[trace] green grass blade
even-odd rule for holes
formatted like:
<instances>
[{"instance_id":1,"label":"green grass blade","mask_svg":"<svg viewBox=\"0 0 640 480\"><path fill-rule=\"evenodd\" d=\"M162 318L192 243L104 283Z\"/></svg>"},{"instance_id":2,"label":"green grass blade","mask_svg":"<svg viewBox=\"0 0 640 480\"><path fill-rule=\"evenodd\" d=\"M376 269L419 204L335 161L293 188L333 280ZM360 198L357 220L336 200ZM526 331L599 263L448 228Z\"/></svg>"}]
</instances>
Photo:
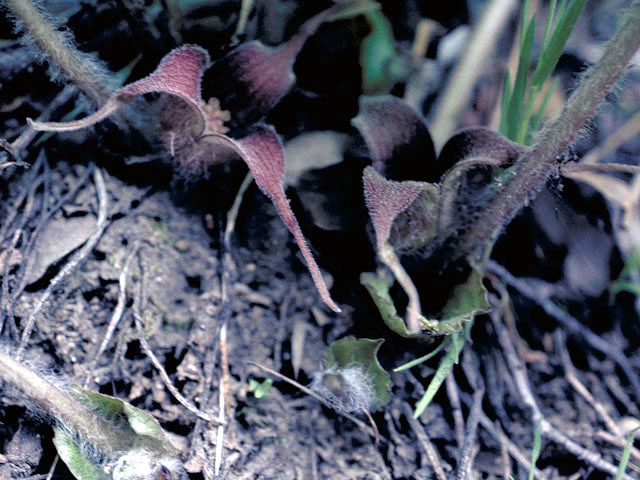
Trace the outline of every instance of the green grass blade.
<instances>
[{"instance_id":1,"label":"green grass blade","mask_svg":"<svg viewBox=\"0 0 640 480\"><path fill-rule=\"evenodd\" d=\"M542 46L541 50L544 51L546 47L549 33L554 21L556 6L556 0L551 0L548 10L547 18L546 19L542 42Z\"/></svg>"},{"instance_id":2,"label":"green grass blade","mask_svg":"<svg viewBox=\"0 0 640 480\"><path fill-rule=\"evenodd\" d=\"M566 0L560 0L560 2L556 11L556 16L555 14L556 19L561 18L563 15L565 11L566 5ZM555 30L557 23L554 23L553 27L551 28Z\"/></svg>"},{"instance_id":3,"label":"green grass blade","mask_svg":"<svg viewBox=\"0 0 640 480\"><path fill-rule=\"evenodd\" d=\"M527 80L530 64L534 38L536 16L534 15L527 26L523 41L520 49L518 67L508 110L508 115L509 121L507 138L511 139L515 138L520 127L520 123L527 84Z\"/></svg>"},{"instance_id":4,"label":"green grass blade","mask_svg":"<svg viewBox=\"0 0 640 480\"><path fill-rule=\"evenodd\" d=\"M627 276L639 268L640 268L640 251L637 251L630 256L626 262L624 267L620 273L619 278L622 278Z\"/></svg>"},{"instance_id":5,"label":"green grass blade","mask_svg":"<svg viewBox=\"0 0 640 480\"><path fill-rule=\"evenodd\" d=\"M549 101L553 93L557 88L559 83L556 78L547 89L544 96L542 101L538 110L531 120L529 129L525 137L525 145L529 145L531 141L532 134L537 131L541 123Z\"/></svg>"},{"instance_id":6,"label":"green grass blade","mask_svg":"<svg viewBox=\"0 0 640 480\"><path fill-rule=\"evenodd\" d=\"M430 403L449 373L450 373L454 365L458 363L459 356L463 348L470 326L473 322L469 322L464 331L456 333L451 335L451 345L447 353L441 362L426 390L424 394L416 406L414 414L414 418L418 418L424 411Z\"/></svg>"},{"instance_id":7,"label":"green grass blade","mask_svg":"<svg viewBox=\"0 0 640 480\"><path fill-rule=\"evenodd\" d=\"M540 88L550 76L554 69L560 57L571 32L577 20L585 5L586 0L573 0L567 7L554 27L553 32L549 41L545 48L541 53L537 66L532 78L531 85L535 88Z\"/></svg>"},{"instance_id":8,"label":"green grass blade","mask_svg":"<svg viewBox=\"0 0 640 480\"><path fill-rule=\"evenodd\" d=\"M393 370L395 372L399 372L413 367L428 360L433 357L443 349L447 345L450 343L450 338L447 338L441 342L439 346L429 353L423 356L406 363L398 367Z\"/></svg>"},{"instance_id":9,"label":"green grass blade","mask_svg":"<svg viewBox=\"0 0 640 480\"><path fill-rule=\"evenodd\" d=\"M542 436L541 431L541 424L538 420L534 432L534 441L532 450L531 461L528 473L528 480L534 480L535 476L535 466L539 457L541 450L541 440Z\"/></svg>"},{"instance_id":10,"label":"green grass blade","mask_svg":"<svg viewBox=\"0 0 640 480\"><path fill-rule=\"evenodd\" d=\"M623 480L624 476L628 462L630 457L631 447L633 444L634 437L636 432L638 429L637 427L628 434L627 438L620 462L618 470L616 475L615 480Z\"/></svg>"},{"instance_id":11,"label":"green grass blade","mask_svg":"<svg viewBox=\"0 0 640 480\"><path fill-rule=\"evenodd\" d=\"M611 293L616 294L624 291L632 293L635 295L640 296L640 284L635 282L625 281L619 280L611 283L610 288Z\"/></svg>"},{"instance_id":12,"label":"green grass blade","mask_svg":"<svg viewBox=\"0 0 640 480\"><path fill-rule=\"evenodd\" d=\"M501 103L500 123L499 128L500 133L507 137L508 131L507 132L510 119L508 117L508 107L510 102L511 92L510 76L509 71L506 71L503 83Z\"/></svg>"},{"instance_id":13,"label":"green grass blade","mask_svg":"<svg viewBox=\"0 0 640 480\"><path fill-rule=\"evenodd\" d=\"M521 49L524 41L525 33L525 25L527 25L527 13L530 8L530 0L524 0L521 11L520 25L521 25L519 41L519 49Z\"/></svg>"}]
</instances>

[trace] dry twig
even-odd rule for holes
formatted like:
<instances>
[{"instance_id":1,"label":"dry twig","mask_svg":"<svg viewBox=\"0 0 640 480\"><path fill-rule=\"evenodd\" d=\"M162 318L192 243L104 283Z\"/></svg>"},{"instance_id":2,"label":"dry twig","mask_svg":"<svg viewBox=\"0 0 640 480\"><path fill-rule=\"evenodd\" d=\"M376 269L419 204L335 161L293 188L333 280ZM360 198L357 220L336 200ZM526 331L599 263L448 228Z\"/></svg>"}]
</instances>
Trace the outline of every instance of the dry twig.
<instances>
[{"instance_id":1,"label":"dry twig","mask_svg":"<svg viewBox=\"0 0 640 480\"><path fill-rule=\"evenodd\" d=\"M146 296L144 292L145 288L144 281L145 276L143 272L136 294L133 311L138 340L143 350L156 369L157 369L164 384L174 398L189 411L199 418L212 423L218 425L219 421L207 413L200 410L181 394L173 384L163 365L155 355L152 350L144 334L144 321L142 315L142 306Z\"/></svg>"},{"instance_id":2,"label":"dry twig","mask_svg":"<svg viewBox=\"0 0 640 480\"><path fill-rule=\"evenodd\" d=\"M106 227L107 219L108 204L107 191L101 169L96 168L93 173L98 199L98 216L95 229L93 233L85 243L70 259L62 268L59 273L55 276L38 301L34 309L30 315L23 330L20 344L16 353L18 360L22 357L25 348L34 326L36 318L54 291L66 277L70 275L90 253L93 249L102 235Z\"/></svg>"},{"instance_id":3,"label":"dry twig","mask_svg":"<svg viewBox=\"0 0 640 480\"><path fill-rule=\"evenodd\" d=\"M447 394L452 407L452 413L454 421L455 432L457 444L460 451L463 447L464 439L464 432L465 428L458 388L453 375L447 375L445 382Z\"/></svg>"},{"instance_id":4,"label":"dry twig","mask_svg":"<svg viewBox=\"0 0 640 480\"><path fill-rule=\"evenodd\" d=\"M121 319L125 309L127 296L126 293L128 273L132 262L138 250L138 246L134 245L133 249L127 258L119 276L119 293L117 302L108 325L103 339L98 350L90 364L83 386L87 388L96 366L99 359L106 349Z\"/></svg>"},{"instance_id":5,"label":"dry twig","mask_svg":"<svg viewBox=\"0 0 640 480\"><path fill-rule=\"evenodd\" d=\"M526 281L515 277L503 267L495 262L489 261L486 266L486 271L494 274L498 276L510 286L526 297L534 301L549 315L556 320L566 329L570 332L583 338L591 347L613 359L620 367L627 377L633 388L637 399L640 399L640 380L631 365L629 361L619 349L611 345L602 338L594 333L564 310L558 306L549 298L543 298L532 288L528 285Z\"/></svg>"},{"instance_id":6,"label":"dry twig","mask_svg":"<svg viewBox=\"0 0 640 480\"><path fill-rule=\"evenodd\" d=\"M460 457L456 477L457 480L463 480L467 478L473 461L474 454L472 453L476 438L477 428L479 421L482 404L482 400L484 396L484 390L477 390L473 395L472 405L469 416L466 423L466 429L463 447L460 453Z\"/></svg>"},{"instance_id":7,"label":"dry twig","mask_svg":"<svg viewBox=\"0 0 640 480\"><path fill-rule=\"evenodd\" d=\"M543 415L536 401L527 376L526 367L518 355L513 342L507 330L500 322L501 308L508 308L507 304L508 300L505 294L500 305L491 312L490 316L500 344L512 375L520 392L523 403L527 406L531 413L533 426L540 425L541 435L564 447L569 452L597 469L613 475L617 473L617 466L607 461L597 452L592 451L582 446L554 427ZM622 475L624 480L634 480L628 475Z\"/></svg>"},{"instance_id":8,"label":"dry twig","mask_svg":"<svg viewBox=\"0 0 640 480\"><path fill-rule=\"evenodd\" d=\"M375 439L378 438L386 443L387 441L384 437L380 437L379 433L373 428L367 425L357 418L350 414L336 410L322 397L303 385L294 380L289 378L282 374L265 366L252 362L248 362L248 364L252 365L276 377L277 378L286 382L297 388L306 394L312 397L330 409L353 422L362 430L367 433Z\"/></svg>"}]
</instances>

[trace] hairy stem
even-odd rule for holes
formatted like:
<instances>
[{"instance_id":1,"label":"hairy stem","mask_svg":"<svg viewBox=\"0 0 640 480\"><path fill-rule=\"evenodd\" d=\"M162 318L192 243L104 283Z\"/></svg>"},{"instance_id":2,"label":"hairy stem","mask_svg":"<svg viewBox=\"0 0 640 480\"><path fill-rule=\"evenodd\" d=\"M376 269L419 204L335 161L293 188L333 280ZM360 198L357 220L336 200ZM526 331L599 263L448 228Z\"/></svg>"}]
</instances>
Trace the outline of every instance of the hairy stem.
<instances>
[{"instance_id":1,"label":"hairy stem","mask_svg":"<svg viewBox=\"0 0 640 480\"><path fill-rule=\"evenodd\" d=\"M31 36L34 42L61 71L84 93L99 106L104 103L113 91L105 82L106 72L99 64L91 60L89 56L78 51L67 38L50 23L40 10L31 0L5 0L6 4L14 15L21 23L26 33Z\"/></svg>"},{"instance_id":2,"label":"hairy stem","mask_svg":"<svg viewBox=\"0 0 640 480\"><path fill-rule=\"evenodd\" d=\"M33 402L63 425L71 428L82 437L88 440L103 452L111 452L120 450L135 444L135 438L132 433L124 429L118 428L83 405L70 394L64 391L45 378L4 352L0 350L0 381L6 382L24 394L29 400Z\"/></svg>"},{"instance_id":3,"label":"hairy stem","mask_svg":"<svg viewBox=\"0 0 640 480\"><path fill-rule=\"evenodd\" d=\"M635 0L618 30L610 40L600 61L588 71L578 87L571 96L560 115L552 121L539 133L533 146L521 156L500 192L487 207L483 215L478 218L462 236L458 252L460 256L472 256L472 260L479 261L488 244L494 240L496 235L529 200L533 198L556 169L558 159L578 135L585 122L590 118L607 93L623 72L630 59L640 46L640 0Z\"/></svg>"}]
</instances>

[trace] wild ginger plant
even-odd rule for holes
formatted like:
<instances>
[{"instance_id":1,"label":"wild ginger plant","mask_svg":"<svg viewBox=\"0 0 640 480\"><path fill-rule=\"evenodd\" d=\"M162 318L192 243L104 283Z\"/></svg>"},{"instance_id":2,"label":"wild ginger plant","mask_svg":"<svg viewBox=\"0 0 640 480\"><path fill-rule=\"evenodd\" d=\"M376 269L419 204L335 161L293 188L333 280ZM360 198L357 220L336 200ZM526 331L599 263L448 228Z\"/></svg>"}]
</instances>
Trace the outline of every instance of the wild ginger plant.
<instances>
[{"instance_id":1,"label":"wild ginger plant","mask_svg":"<svg viewBox=\"0 0 640 480\"><path fill-rule=\"evenodd\" d=\"M180 169L192 175L204 175L208 166L237 155L246 163L261 191L272 201L283 221L294 237L322 299L333 311L339 312L340 308L332 299L322 275L288 202L283 187L284 165L284 152L279 137L273 128L261 123L261 119L284 97L294 83L293 65L297 55L309 37L325 22L350 16L375 7L365 0L341 2L306 21L291 39L276 47L269 47L257 40L243 43L212 64L206 50L194 45L186 45L175 49L163 58L153 73L114 92L97 111L82 119L63 123L28 121L33 130L63 132L87 128L111 116L120 108L138 96L150 93L160 93L166 95L154 105L156 136L160 138ZM46 21L38 16L37 9L10 2L9 6L45 51L56 52L65 46L56 35L47 33ZM206 101L201 98L201 82L203 74L209 67L220 86L221 98L211 98ZM64 55L51 55L53 60L75 64L81 60L70 48L66 48ZM77 69L69 69L72 81ZM219 107L222 100L227 111Z\"/></svg>"},{"instance_id":2,"label":"wild ginger plant","mask_svg":"<svg viewBox=\"0 0 640 480\"><path fill-rule=\"evenodd\" d=\"M540 88L554 67L584 1L563 2L557 23L549 19L539 63L527 88L528 59L535 20L527 24L521 43L522 67L513 86L505 81L504 111L519 113L518 125L502 131L518 144L484 128L468 129L453 137L437 156L422 117L395 98L364 100L353 125L360 131L370 151L373 165L364 170L363 178L366 200L375 231L375 241L381 262L389 267L409 298L406 319L401 318L389 293L389 283L367 273L361 277L390 328L403 336L450 335L449 349L439 371L445 375L458 358L472 317L488 308L482 281L484 263L499 232L558 169L558 159L573 140L622 72L640 43L640 2L635 0L614 37L610 41L600 62L584 75L561 115L534 137L528 120L540 118L532 110ZM282 187L283 150L275 131L259 121L286 94L293 80L292 64L305 39L323 22L344 13L344 3L309 20L289 42L274 48L249 41L211 64L211 72L226 72L222 82L240 85L243 94L205 102L200 96L200 80L209 63L208 54L197 46L183 46L168 54L150 76L128 85L114 93L97 112L80 121L63 124L31 124L41 130L70 130L87 127L107 117L135 96L154 91L170 95L158 105L158 136L183 169L202 173L210 161L219 161L230 152L244 159L262 191L272 200L300 247L324 303L337 310L291 210ZM439 307L423 313L419 292L397 256L407 252L420 254L435 262L435 275L454 270L447 294L438 299ZM430 164L428 169L416 172L408 159L407 152L419 152L420 162ZM434 380L419 407L424 408L439 383ZM521 143L532 135L533 143L529 148Z\"/></svg>"}]
</instances>

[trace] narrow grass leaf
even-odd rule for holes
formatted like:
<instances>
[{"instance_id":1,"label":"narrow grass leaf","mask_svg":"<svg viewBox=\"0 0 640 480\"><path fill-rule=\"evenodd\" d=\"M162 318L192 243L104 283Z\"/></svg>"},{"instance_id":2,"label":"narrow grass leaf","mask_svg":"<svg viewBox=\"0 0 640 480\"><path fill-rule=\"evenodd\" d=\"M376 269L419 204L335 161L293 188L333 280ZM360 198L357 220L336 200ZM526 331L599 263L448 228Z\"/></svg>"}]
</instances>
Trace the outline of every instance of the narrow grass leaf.
<instances>
[{"instance_id":1,"label":"narrow grass leaf","mask_svg":"<svg viewBox=\"0 0 640 480\"><path fill-rule=\"evenodd\" d=\"M619 278L623 278L627 276L639 268L640 268L640 251L636 251L627 261L624 267L619 276Z\"/></svg>"},{"instance_id":2,"label":"narrow grass leaf","mask_svg":"<svg viewBox=\"0 0 640 480\"><path fill-rule=\"evenodd\" d=\"M547 44L549 32L553 24L555 16L556 4L556 0L551 0L550 4L548 8L548 12L546 20L545 25L542 42L542 50L544 50Z\"/></svg>"},{"instance_id":3,"label":"narrow grass leaf","mask_svg":"<svg viewBox=\"0 0 640 480\"><path fill-rule=\"evenodd\" d=\"M559 18L547 46L542 52L532 79L531 85L535 88L540 88L553 71L558 61L570 34L576 22L586 3L586 0L573 0Z\"/></svg>"},{"instance_id":4,"label":"narrow grass leaf","mask_svg":"<svg viewBox=\"0 0 640 480\"><path fill-rule=\"evenodd\" d=\"M635 282L623 281L615 281L610 285L610 289L611 293L615 294L620 292L625 291L632 293L640 297L640 284Z\"/></svg>"},{"instance_id":5,"label":"narrow grass leaf","mask_svg":"<svg viewBox=\"0 0 640 480\"><path fill-rule=\"evenodd\" d=\"M413 367L428 360L438 354L443 348L449 344L451 337L447 337L441 342L439 346L434 349L434 350L423 356L415 359L402 365L398 367L393 370L395 372L399 372Z\"/></svg>"},{"instance_id":6,"label":"narrow grass leaf","mask_svg":"<svg viewBox=\"0 0 640 480\"><path fill-rule=\"evenodd\" d=\"M414 418L418 418L425 410L432 400L449 373L450 373L454 365L458 363L459 357L464 345L469 328L472 322L469 322L464 331L457 333L451 335L451 345L447 353L441 362L435 374L422 397L416 406L414 414Z\"/></svg>"},{"instance_id":7,"label":"narrow grass leaf","mask_svg":"<svg viewBox=\"0 0 640 480\"><path fill-rule=\"evenodd\" d=\"M508 116L508 108L510 100L511 92L511 84L510 75L508 71L507 71L504 78L503 85L501 103L501 110L499 130L502 135L507 136L508 132L508 126L510 120Z\"/></svg>"},{"instance_id":8,"label":"narrow grass leaf","mask_svg":"<svg viewBox=\"0 0 640 480\"><path fill-rule=\"evenodd\" d=\"M530 8L530 0L524 0L521 11L520 25L521 25L519 41L519 48L521 49L524 41L525 33L525 25L527 25L527 13Z\"/></svg>"},{"instance_id":9,"label":"narrow grass leaf","mask_svg":"<svg viewBox=\"0 0 640 480\"><path fill-rule=\"evenodd\" d=\"M528 25L520 49L518 67L509 105L508 110L509 121L507 138L514 140L519 129L522 116L523 103L527 85L527 78L529 69L534 38L536 16L534 15Z\"/></svg>"},{"instance_id":10,"label":"narrow grass leaf","mask_svg":"<svg viewBox=\"0 0 640 480\"><path fill-rule=\"evenodd\" d=\"M628 435L622 455L617 473L615 479L617 480L621 480L623 479L630 456L632 446L635 434L638 428L631 431Z\"/></svg>"},{"instance_id":11,"label":"narrow grass leaf","mask_svg":"<svg viewBox=\"0 0 640 480\"><path fill-rule=\"evenodd\" d=\"M525 138L525 145L530 145L532 138L533 134L537 131L544 117L548 103L553 93L558 87L559 82L555 79L549 86L546 91L542 101L536 113L532 118L528 129Z\"/></svg>"},{"instance_id":12,"label":"narrow grass leaf","mask_svg":"<svg viewBox=\"0 0 640 480\"><path fill-rule=\"evenodd\" d=\"M528 480L534 480L535 474L536 463L539 457L541 450L541 436L542 438L541 430L541 426L540 421L538 421L535 428L534 433L534 441L532 450L531 461L528 474Z\"/></svg>"}]
</instances>

